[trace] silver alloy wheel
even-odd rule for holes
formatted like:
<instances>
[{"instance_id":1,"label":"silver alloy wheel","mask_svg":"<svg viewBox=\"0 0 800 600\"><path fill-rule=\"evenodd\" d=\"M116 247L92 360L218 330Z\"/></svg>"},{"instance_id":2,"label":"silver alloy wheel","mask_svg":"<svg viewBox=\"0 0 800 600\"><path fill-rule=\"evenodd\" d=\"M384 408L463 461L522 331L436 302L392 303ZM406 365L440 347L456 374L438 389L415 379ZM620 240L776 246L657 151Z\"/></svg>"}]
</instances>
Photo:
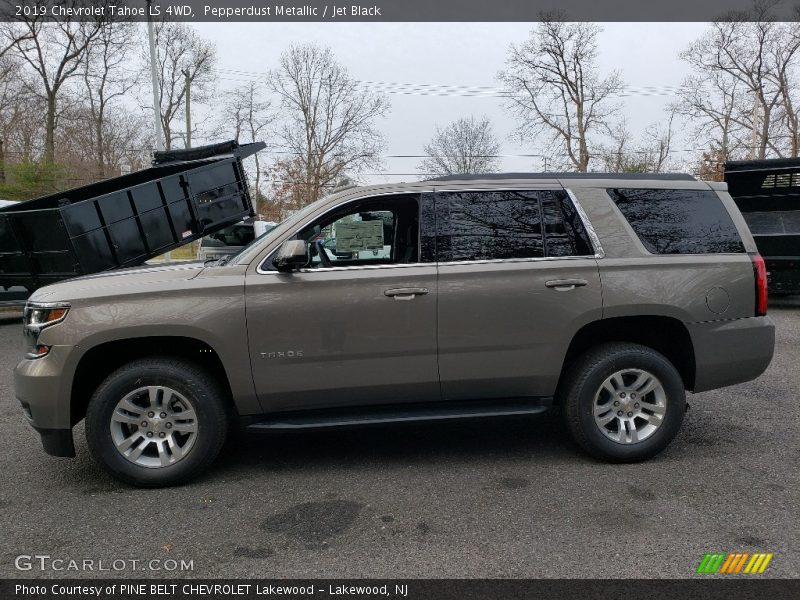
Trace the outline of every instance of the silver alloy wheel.
<instances>
[{"instance_id":1,"label":"silver alloy wheel","mask_svg":"<svg viewBox=\"0 0 800 600\"><path fill-rule=\"evenodd\" d=\"M649 438L663 424L667 403L666 393L660 380L649 372L639 369L624 369L614 373L603 382L595 395L593 406L593 412L595 423L602 433L615 442L623 444L634 444Z\"/></svg>"},{"instance_id":2,"label":"silver alloy wheel","mask_svg":"<svg viewBox=\"0 0 800 600\"><path fill-rule=\"evenodd\" d=\"M191 450L196 440L198 429L197 416L190 401L175 390L165 386L147 386L136 389L124 396L117 404L112 414L110 426L112 439L117 449L124 458L137 465L150 468L157 468L169 466L184 458Z\"/></svg>"}]
</instances>

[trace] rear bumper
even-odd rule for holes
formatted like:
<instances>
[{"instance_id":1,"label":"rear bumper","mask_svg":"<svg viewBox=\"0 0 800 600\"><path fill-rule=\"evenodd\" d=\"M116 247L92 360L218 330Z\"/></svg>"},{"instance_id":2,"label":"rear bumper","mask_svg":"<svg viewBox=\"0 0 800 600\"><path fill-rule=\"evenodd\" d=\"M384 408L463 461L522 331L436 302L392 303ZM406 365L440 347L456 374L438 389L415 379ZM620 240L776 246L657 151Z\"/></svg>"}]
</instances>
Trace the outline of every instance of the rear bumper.
<instances>
[{"instance_id":1,"label":"rear bumper","mask_svg":"<svg viewBox=\"0 0 800 600\"><path fill-rule=\"evenodd\" d=\"M767 317L754 317L727 321L721 321L686 324L694 346L696 373L693 391L700 392L753 380L762 374L770 364L774 353L775 335L774 323Z\"/></svg>"}]
</instances>

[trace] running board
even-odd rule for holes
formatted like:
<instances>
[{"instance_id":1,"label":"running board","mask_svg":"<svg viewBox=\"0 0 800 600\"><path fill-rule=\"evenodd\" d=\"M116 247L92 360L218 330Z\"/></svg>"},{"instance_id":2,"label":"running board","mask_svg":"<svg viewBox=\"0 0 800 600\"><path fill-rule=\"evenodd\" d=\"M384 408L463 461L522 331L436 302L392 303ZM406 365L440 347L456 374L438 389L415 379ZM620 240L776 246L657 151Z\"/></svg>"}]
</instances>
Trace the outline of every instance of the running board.
<instances>
[{"instance_id":1,"label":"running board","mask_svg":"<svg viewBox=\"0 0 800 600\"><path fill-rule=\"evenodd\" d=\"M299 430L365 426L385 424L425 422L526 415L538 414L546 411L552 406L552 398L526 398L524 399L502 400L462 403L440 403L384 406L352 407L345 409L276 413L257 417L244 428L249 431L278 430Z\"/></svg>"}]
</instances>

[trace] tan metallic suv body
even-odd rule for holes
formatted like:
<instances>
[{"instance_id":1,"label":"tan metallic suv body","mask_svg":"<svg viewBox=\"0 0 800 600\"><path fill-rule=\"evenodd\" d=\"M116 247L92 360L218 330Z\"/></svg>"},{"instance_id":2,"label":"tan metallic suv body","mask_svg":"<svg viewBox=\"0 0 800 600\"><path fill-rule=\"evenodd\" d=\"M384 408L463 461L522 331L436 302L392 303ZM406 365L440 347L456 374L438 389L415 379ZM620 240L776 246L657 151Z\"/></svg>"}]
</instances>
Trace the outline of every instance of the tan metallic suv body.
<instances>
[{"instance_id":1,"label":"tan metallic suv body","mask_svg":"<svg viewBox=\"0 0 800 600\"><path fill-rule=\"evenodd\" d=\"M45 356L24 358L15 369L15 392L51 455L74 456L71 428L85 416L103 383L126 365L155 357L198 367L230 416L253 428L300 427L533 412L582 394L580 368L598 347L629 357L632 347L605 348L610 344L631 344L655 353L673 367L682 388L699 392L752 379L764 372L772 357L775 331L768 317L759 315L755 243L724 185L679 178L541 177L469 178L348 189L303 209L224 264L204 266L196 263L131 269L78 278L42 288L31 297L31 307L65 306L67 316L50 326L28 328L29 347L47 348ZM720 205L709 231L697 237L725 241L725 252L653 252L652 240L635 229L646 219L645 191L662 207L653 236L685 217L664 210L669 194L686 199L682 207ZM350 252L349 260L319 247L336 234L343 248L346 231L380 236L372 252ZM288 241L300 239L308 254L305 266L281 268L275 258ZM612 440L630 433L623 421L601 433ZM640 423L643 431L662 416L650 411ZM670 394L667 373L660 377L666 399ZM125 424L118 435L137 434L138 430ZM166 471L181 462L168 454ZM198 404L186 391L184 406ZM140 483L134 474L119 474L124 479ZM640 365L629 373L650 372Z\"/></svg>"}]
</instances>

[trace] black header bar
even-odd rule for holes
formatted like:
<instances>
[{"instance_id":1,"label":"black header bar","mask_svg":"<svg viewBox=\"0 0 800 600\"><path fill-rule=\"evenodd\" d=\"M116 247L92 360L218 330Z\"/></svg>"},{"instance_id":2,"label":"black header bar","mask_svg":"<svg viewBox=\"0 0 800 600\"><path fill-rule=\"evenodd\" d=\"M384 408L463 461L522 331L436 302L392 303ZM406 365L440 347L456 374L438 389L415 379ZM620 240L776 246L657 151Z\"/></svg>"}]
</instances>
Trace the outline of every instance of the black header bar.
<instances>
[{"instance_id":1,"label":"black header bar","mask_svg":"<svg viewBox=\"0 0 800 600\"><path fill-rule=\"evenodd\" d=\"M232 598L239 600L266 600L273 597L288 600L319 598L329 600L390 598L396 600L490 600L534 599L559 600L569 598L585 600L612 600L646 598L650 600L728 600L761 599L777 600L800 597L800 580L763 579L745 576L724 578L715 576L697 576L691 579L677 580L465 580L323 580L313 579L301 580L279 579L267 580L107 579L76 579L0 580L0 600L70 600L96 598L115 600L138 598L145 600L218 600Z\"/></svg>"},{"instance_id":2,"label":"black header bar","mask_svg":"<svg viewBox=\"0 0 800 600\"><path fill-rule=\"evenodd\" d=\"M189 22L481 22L531 22L540 20L543 13L561 11L567 20L605 22L705 22L714 20L734 11L752 10L752 0L544 0L302 0L298 1L246 0L151 0L150 11L153 18ZM99 18L126 18L137 21L147 20L148 4L145 0L0 0L0 22L35 18L50 20L91 20ZM800 20L797 3L789 0L773 8L774 17L779 21Z\"/></svg>"}]
</instances>

